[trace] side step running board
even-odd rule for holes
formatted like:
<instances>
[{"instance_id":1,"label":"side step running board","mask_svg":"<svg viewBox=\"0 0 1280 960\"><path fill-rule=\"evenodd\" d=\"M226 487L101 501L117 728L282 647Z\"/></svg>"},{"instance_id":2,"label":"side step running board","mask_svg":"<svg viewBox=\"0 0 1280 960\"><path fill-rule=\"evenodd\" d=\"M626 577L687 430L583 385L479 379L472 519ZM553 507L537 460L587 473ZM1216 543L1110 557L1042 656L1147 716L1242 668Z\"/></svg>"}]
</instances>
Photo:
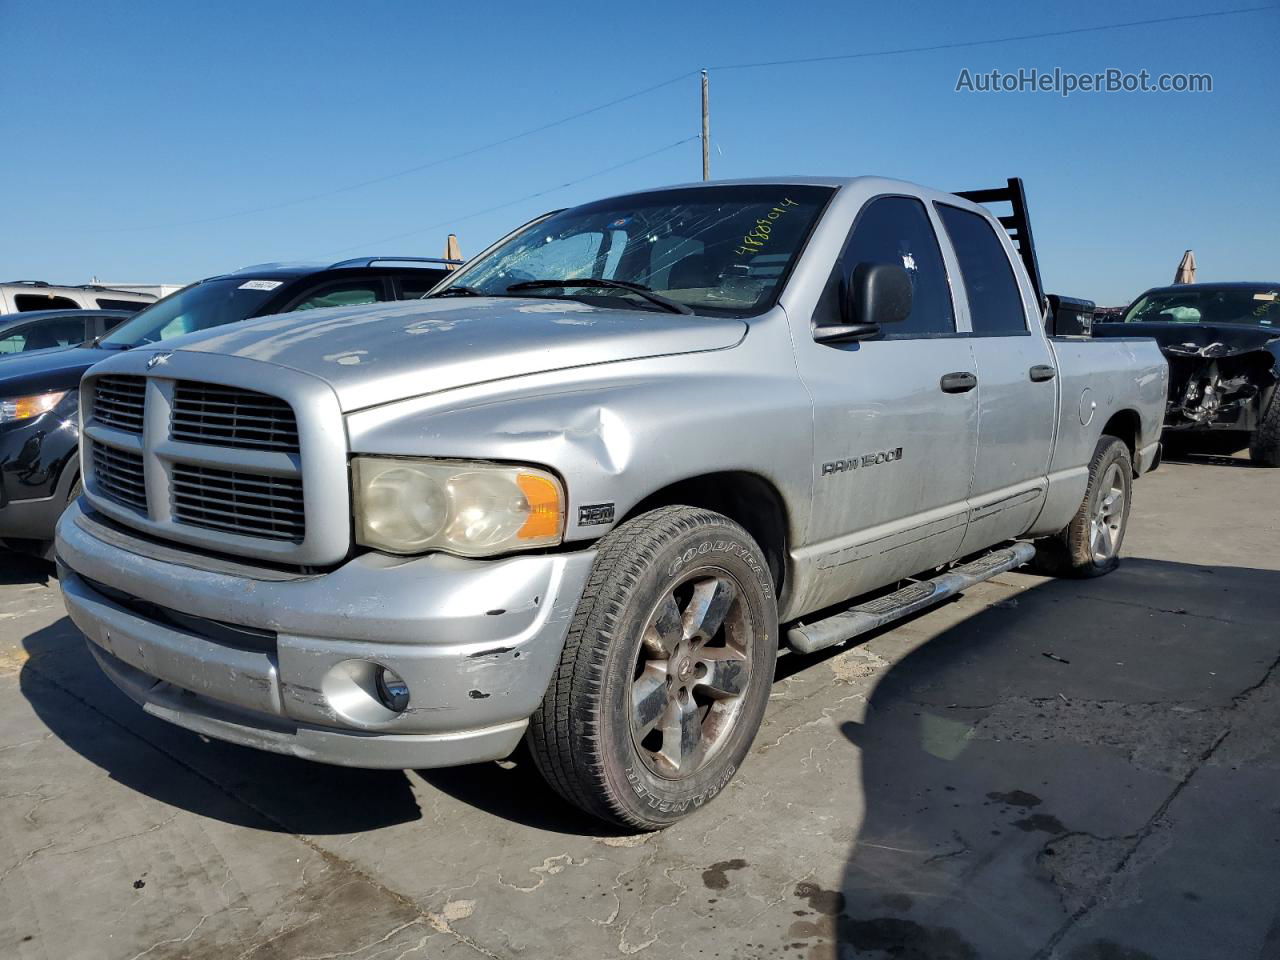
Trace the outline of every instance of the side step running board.
<instances>
[{"instance_id":1,"label":"side step running board","mask_svg":"<svg viewBox=\"0 0 1280 960\"><path fill-rule=\"evenodd\" d=\"M868 632L941 601L999 574L1026 564L1035 555L1035 547L1031 543L1019 542L1008 547L996 550L968 563L953 568L929 580L915 582L895 592L861 603L818 622L791 627L787 633L787 642L792 649L802 653L812 653Z\"/></svg>"}]
</instances>

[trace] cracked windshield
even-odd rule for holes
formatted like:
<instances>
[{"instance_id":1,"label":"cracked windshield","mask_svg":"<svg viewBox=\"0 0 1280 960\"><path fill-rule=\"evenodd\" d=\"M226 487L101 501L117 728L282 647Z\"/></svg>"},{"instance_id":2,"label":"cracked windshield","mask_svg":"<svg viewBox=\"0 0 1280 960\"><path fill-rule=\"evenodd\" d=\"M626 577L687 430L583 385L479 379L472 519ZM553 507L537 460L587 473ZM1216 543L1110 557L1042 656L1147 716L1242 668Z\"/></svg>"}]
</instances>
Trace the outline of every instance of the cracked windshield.
<instances>
[{"instance_id":1,"label":"cracked windshield","mask_svg":"<svg viewBox=\"0 0 1280 960\"><path fill-rule=\"evenodd\" d=\"M784 279L832 191L829 187L781 185L677 189L592 203L560 212L526 229L462 271L442 295L533 296L569 297L595 304L702 313L749 315L766 310L775 300ZM554 281L579 281L565 287Z\"/></svg>"}]
</instances>

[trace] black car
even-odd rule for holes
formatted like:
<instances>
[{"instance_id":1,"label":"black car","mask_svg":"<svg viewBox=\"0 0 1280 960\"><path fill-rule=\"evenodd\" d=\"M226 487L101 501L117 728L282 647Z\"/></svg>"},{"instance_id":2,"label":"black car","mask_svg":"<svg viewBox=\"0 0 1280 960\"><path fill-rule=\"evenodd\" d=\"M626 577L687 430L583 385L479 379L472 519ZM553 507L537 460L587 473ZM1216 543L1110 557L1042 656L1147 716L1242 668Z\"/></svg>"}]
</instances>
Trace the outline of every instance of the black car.
<instances>
[{"instance_id":1,"label":"black car","mask_svg":"<svg viewBox=\"0 0 1280 960\"><path fill-rule=\"evenodd\" d=\"M0 360L13 356L38 351L78 345L104 335L126 320L136 315L136 311L91 309L56 309L0 315Z\"/></svg>"},{"instance_id":2,"label":"black car","mask_svg":"<svg viewBox=\"0 0 1280 960\"><path fill-rule=\"evenodd\" d=\"M1169 362L1170 380L1163 439L1167 450L1178 452L1235 453L1247 447L1254 462L1269 466L1280 466L1280 400L1276 399L1280 377L1280 283L1238 282L1185 284L1148 289L1129 306L1119 322L1093 324L1093 336L1131 336L1137 333L1155 338Z\"/></svg>"},{"instance_id":3,"label":"black car","mask_svg":"<svg viewBox=\"0 0 1280 960\"><path fill-rule=\"evenodd\" d=\"M84 372L109 352L154 343L223 324L286 312L420 297L443 279L457 262L422 258L363 258L326 265L264 264L200 281L151 304L115 329L71 348L47 350L0 361L0 540L11 547L48 551L58 516L79 491L78 442L78 384Z\"/></svg>"}]
</instances>

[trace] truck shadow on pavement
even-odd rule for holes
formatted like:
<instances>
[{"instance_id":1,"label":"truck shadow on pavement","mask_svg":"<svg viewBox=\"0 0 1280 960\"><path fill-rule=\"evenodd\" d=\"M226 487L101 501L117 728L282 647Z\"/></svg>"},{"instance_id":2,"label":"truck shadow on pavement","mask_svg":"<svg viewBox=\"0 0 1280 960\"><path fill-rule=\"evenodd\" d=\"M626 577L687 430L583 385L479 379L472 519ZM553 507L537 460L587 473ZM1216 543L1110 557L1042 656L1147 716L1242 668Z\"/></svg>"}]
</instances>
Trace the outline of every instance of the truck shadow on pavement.
<instances>
[{"instance_id":1,"label":"truck shadow on pavement","mask_svg":"<svg viewBox=\"0 0 1280 960\"><path fill-rule=\"evenodd\" d=\"M19 676L20 689L46 727L65 744L124 785L162 803L200 815L251 828L316 836L357 833L420 819L424 816L410 779L403 771L349 769L271 754L202 737L149 715L106 679L76 627L65 617L24 638L26 659ZM573 834L608 835L608 828L585 820L551 793L521 749L510 762L419 772L430 785L468 804L543 830Z\"/></svg>"},{"instance_id":2,"label":"truck shadow on pavement","mask_svg":"<svg viewBox=\"0 0 1280 960\"><path fill-rule=\"evenodd\" d=\"M1269 469L1247 458L1227 456L1212 454L1171 454L1166 457L1167 462L1194 465L1203 465L1250 469Z\"/></svg>"},{"instance_id":3,"label":"truck shadow on pavement","mask_svg":"<svg viewBox=\"0 0 1280 960\"><path fill-rule=\"evenodd\" d=\"M1114 575L1085 583L1016 578L1029 588L933 635L926 614L905 630L871 639L891 664L874 682L862 723L852 708L831 714L840 734L830 765L804 788L856 837L840 886L796 892L811 908L790 935L816 958L839 957L841 949L919 960L1031 957L1060 940L1063 960L1138 960L1224 953L1163 950L1146 940L1251 931L1276 912L1267 892L1280 887L1280 865L1270 855L1280 837L1271 811L1280 792L1280 753L1274 734L1280 709L1265 718L1265 737L1245 730L1261 684L1280 656L1280 572L1129 558ZM363 832L420 819L434 791L491 815L554 833L599 836L604 830L557 799L520 753L514 762L423 772L345 770L208 740L147 715L106 680L68 619L28 635L20 689L53 735L119 782L161 803L249 828L320 836ZM840 656L840 649L813 657L784 657L778 676L817 669ZM751 760L758 777L778 777L779 751ZM831 688L822 687L810 712L820 712ZM929 638L902 655L891 648L924 637ZM1182 810L1195 790L1203 790L1201 805ZM1211 864L1232 864L1228 881ZM852 796L865 797L864 816Z\"/></svg>"},{"instance_id":4,"label":"truck shadow on pavement","mask_svg":"<svg viewBox=\"0 0 1280 960\"><path fill-rule=\"evenodd\" d=\"M37 557L10 551L0 546L0 585L31 584L48 584L53 580L54 567L52 563Z\"/></svg>"},{"instance_id":5,"label":"truck shadow on pavement","mask_svg":"<svg viewBox=\"0 0 1280 960\"><path fill-rule=\"evenodd\" d=\"M1087 582L1018 580L1036 585L934 636L895 662L872 690L862 722L844 721L839 730L856 749L842 764L860 769L866 808L840 888L810 895L813 914L794 925L818 958L871 955L936 960L1019 958L1102 960L1280 956L1280 915L1272 892L1280 887L1275 797L1280 793L1280 752L1274 735L1280 713L1280 572L1128 558L1112 576Z\"/></svg>"},{"instance_id":6,"label":"truck shadow on pavement","mask_svg":"<svg viewBox=\"0 0 1280 960\"><path fill-rule=\"evenodd\" d=\"M265 830L314 835L357 833L416 819L422 814L402 771L349 770L261 752L207 739L148 715L107 679L86 647L85 640L67 617L25 638L26 656L19 678L20 689L47 728L65 744L119 782L162 803L225 822Z\"/></svg>"}]
</instances>

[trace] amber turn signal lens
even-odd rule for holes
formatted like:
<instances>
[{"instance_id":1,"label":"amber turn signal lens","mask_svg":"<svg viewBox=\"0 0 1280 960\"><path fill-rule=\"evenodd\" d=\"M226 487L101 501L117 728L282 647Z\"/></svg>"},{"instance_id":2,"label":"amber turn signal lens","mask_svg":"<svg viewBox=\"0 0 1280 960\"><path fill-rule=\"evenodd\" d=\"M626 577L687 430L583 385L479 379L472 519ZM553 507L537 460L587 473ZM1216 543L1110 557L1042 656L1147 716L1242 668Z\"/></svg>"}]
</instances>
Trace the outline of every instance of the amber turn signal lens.
<instances>
[{"instance_id":1,"label":"amber turn signal lens","mask_svg":"<svg viewBox=\"0 0 1280 960\"><path fill-rule=\"evenodd\" d=\"M528 518L517 533L517 538L523 540L555 537L562 531L564 512L559 486L546 476L524 473L517 475L517 484L529 503L529 513Z\"/></svg>"}]
</instances>

